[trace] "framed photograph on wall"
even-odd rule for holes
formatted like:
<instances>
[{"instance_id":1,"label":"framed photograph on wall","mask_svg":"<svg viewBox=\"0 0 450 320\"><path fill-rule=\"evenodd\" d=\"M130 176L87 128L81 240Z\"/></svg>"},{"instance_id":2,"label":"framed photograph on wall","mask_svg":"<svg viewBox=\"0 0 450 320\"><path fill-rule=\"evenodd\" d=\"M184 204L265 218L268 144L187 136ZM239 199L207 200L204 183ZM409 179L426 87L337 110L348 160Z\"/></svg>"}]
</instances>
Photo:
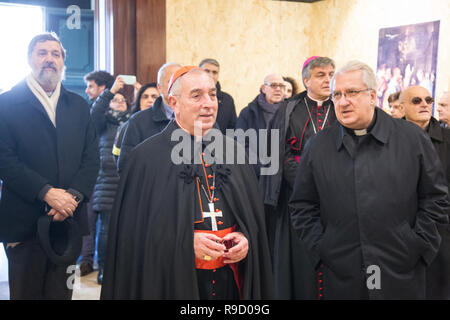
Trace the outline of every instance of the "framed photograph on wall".
<instances>
[{"instance_id":1,"label":"framed photograph on wall","mask_svg":"<svg viewBox=\"0 0 450 320\"><path fill-rule=\"evenodd\" d=\"M377 90L378 102L378 106L384 108L388 108L387 100L390 94L397 92L414 85L419 85L428 89L432 96L434 97L436 73L440 21L433 21L424 23L380 29L379 36L377 71L377 78L378 86Z\"/></svg>"}]
</instances>

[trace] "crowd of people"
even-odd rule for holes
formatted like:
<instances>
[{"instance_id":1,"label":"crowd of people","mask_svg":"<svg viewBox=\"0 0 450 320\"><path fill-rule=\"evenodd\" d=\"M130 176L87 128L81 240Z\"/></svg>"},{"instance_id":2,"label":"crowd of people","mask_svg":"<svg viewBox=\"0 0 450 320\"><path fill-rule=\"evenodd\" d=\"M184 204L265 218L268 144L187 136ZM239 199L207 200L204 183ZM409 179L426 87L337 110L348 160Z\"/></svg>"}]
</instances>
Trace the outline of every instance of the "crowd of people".
<instances>
[{"instance_id":1,"label":"crowd of people","mask_svg":"<svg viewBox=\"0 0 450 320\"><path fill-rule=\"evenodd\" d=\"M58 37L50 32L33 37L27 50L31 74L10 90L0 95L0 179L4 182L0 202L0 237L8 258L11 299L70 299L73 291L67 270L78 262L80 275L84 276L94 271L94 256L97 249L98 283L102 285L101 299L272 299L295 300L336 299L450 299L450 236L448 187L450 180L450 93L445 91L436 106L440 121L433 117L433 98L426 87L412 86L388 95L389 113L380 108L376 74L366 63L351 60L338 68L332 58L313 55L301 64L302 93L294 79L273 72L265 76L255 98L237 115L233 98L219 85L220 63L211 57L192 67L169 62L159 67L156 83L127 85L121 76L115 77L105 71L93 71L84 77L89 104L81 97L65 89L61 83L66 53ZM240 163L239 155L261 154L260 147L270 151L280 166L275 174L265 174L266 163L261 157L254 163ZM256 140L250 139L251 133L267 129L269 136L255 135ZM245 133L244 144L228 131Z\"/></svg>"}]
</instances>

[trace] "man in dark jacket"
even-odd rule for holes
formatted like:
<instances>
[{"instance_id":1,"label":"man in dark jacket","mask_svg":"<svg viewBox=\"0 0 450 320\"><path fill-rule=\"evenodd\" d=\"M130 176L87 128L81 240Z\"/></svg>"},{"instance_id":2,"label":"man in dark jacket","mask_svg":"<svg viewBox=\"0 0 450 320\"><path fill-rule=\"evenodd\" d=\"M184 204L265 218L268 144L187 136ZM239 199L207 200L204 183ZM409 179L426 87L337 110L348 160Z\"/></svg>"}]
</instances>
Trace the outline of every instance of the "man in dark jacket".
<instances>
[{"instance_id":1,"label":"man in dark jacket","mask_svg":"<svg viewBox=\"0 0 450 320\"><path fill-rule=\"evenodd\" d=\"M270 125L270 134L274 131L279 132L278 152L280 168L277 174L261 176L261 184L263 189L270 243L273 249L275 281L277 298L282 299L318 299L317 275L309 259L305 246L296 236L292 229L292 225L288 209L288 201L291 195L297 167L302 155L306 142L313 136L336 121L334 106L330 98L330 82L335 70L335 65L333 60L327 57L313 56L304 62L302 70L302 80L307 90L293 97L289 101L283 102ZM273 139L268 139L269 143Z\"/></svg>"},{"instance_id":2,"label":"man in dark jacket","mask_svg":"<svg viewBox=\"0 0 450 320\"><path fill-rule=\"evenodd\" d=\"M199 65L202 68L211 75L214 81L217 90L218 108L218 112L217 116L216 123L223 134L226 134L226 129L234 129L237 118L234 102L232 96L222 90L219 82L219 78L220 66L217 60L209 58L201 61Z\"/></svg>"},{"instance_id":3,"label":"man in dark jacket","mask_svg":"<svg viewBox=\"0 0 450 320\"><path fill-rule=\"evenodd\" d=\"M256 173L259 178L261 163L259 157L263 152L259 148L259 132L261 129L266 130L268 126L278 109L279 105L283 100L285 87L284 80L281 75L275 74L268 74L265 78L263 83L260 88L260 92L256 98L246 107L241 111L236 124L236 129L241 129L244 131L251 129L256 131L257 143L250 143L250 139L245 139L245 148L248 154L254 153L258 159L258 164L254 166Z\"/></svg>"},{"instance_id":4,"label":"man in dark jacket","mask_svg":"<svg viewBox=\"0 0 450 320\"><path fill-rule=\"evenodd\" d=\"M400 102L405 111L405 119L420 126L429 136L440 158L447 181L447 186L449 186L450 180L450 130L440 126L439 121L432 117L432 107L433 99L426 88L419 86L414 86L406 89L401 93ZM427 270L427 299L441 299L450 300L450 225L446 224L444 225L437 225L440 235L442 239L438 254L433 262Z\"/></svg>"},{"instance_id":5,"label":"man in dark jacket","mask_svg":"<svg viewBox=\"0 0 450 320\"><path fill-rule=\"evenodd\" d=\"M308 247L313 264L319 272L319 297L325 299L424 299L426 288L426 267L430 265L438 252L441 239L437 226L448 222L449 203L447 186L440 161L428 136L417 126L399 119L394 119L375 106L377 78L370 67L358 61L350 61L335 74L332 95L338 122L311 138L305 149L297 171L293 193L289 205L292 210L293 228Z\"/></svg>"},{"instance_id":6,"label":"man in dark jacket","mask_svg":"<svg viewBox=\"0 0 450 320\"><path fill-rule=\"evenodd\" d=\"M48 236L56 251L78 244L70 243L64 247L67 237L67 231L62 222L72 216L82 225L83 232L87 231L85 203L92 192L98 169L98 142L94 127L90 119L89 106L83 98L65 89L61 84L61 78L64 66L65 52L57 36L52 33L44 33L33 38L28 47L28 60L32 70L29 76L10 90L0 96L0 178L3 182L3 191L0 203L0 241L4 242L9 263L10 299L70 299L72 292L67 283L69 266L75 264L76 256L70 264L58 264L49 259L37 235L37 220L46 215L53 216L51 232Z\"/></svg>"},{"instance_id":7,"label":"man in dark jacket","mask_svg":"<svg viewBox=\"0 0 450 320\"><path fill-rule=\"evenodd\" d=\"M111 88L115 80L113 76L109 73L105 71L93 71L84 76L84 80L86 84L85 92L88 96L91 102L93 102L102 94L104 90Z\"/></svg>"},{"instance_id":8,"label":"man in dark jacket","mask_svg":"<svg viewBox=\"0 0 450 320\"><path fill-rule=\"evenodd\" d=\"M174 117L173 111L169 105L168 98L168 85L170 78L175 71L182 67L176 63L166 63L159 69L157 79L157 86L161 95L154 103L153 107L134 114L129 120L126 125L127 127L122 142L117 165L119 174L125 167L129 153L140 143L146 139L162 131Z\"/></svg>"}]
</instances>

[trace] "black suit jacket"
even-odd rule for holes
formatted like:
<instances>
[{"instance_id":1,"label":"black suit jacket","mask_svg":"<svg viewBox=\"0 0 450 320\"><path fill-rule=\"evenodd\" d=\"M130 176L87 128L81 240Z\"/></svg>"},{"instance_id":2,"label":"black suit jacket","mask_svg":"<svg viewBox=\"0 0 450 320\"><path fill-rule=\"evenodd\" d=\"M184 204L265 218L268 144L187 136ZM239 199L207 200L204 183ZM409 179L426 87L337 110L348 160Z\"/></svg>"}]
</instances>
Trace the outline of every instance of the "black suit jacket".
<instances>
[{"instance_id":1,"label":"black suit jacket","mask_svg":"<svg viewBox=\"0 0 450 320\"><path fill-rule=\"evenodd\" d=\"M38 194L46 184L59 188L75 190L83 194L85 203L91 194L97 175L99 165L98 146L98 141L94 127L91 121L88 104L82 97L66 90L61 86L61 90L56 111L56 128L52 123L42 105L28 87L26 81L22 81L9 91L0 96L0 177L3 181L3 190L0 202L0 241L11 242L23 241L35 236L37 219L45 213L45 203L38 199ZM76 219L85 221L85 214L84 205L80 204L75 213Z\"/></svg>"}]
</instances>

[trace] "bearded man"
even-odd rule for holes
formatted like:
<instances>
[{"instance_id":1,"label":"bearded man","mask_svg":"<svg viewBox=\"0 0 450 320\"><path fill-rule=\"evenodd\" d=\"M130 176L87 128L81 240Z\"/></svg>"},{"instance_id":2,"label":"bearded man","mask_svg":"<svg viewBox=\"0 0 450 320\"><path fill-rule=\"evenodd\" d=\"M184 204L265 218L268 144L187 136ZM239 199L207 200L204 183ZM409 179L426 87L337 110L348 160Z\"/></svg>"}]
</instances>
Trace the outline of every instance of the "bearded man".
<instances>
[{"instance_id":1,"label":"bearded man","mask_svg":"<svg viewBox=\"0 0 450 320\"><path fill-rule=\"evenodd\" d=\"M71 276L69 266L74 266L81 249L81 237L87 230L87 218L85 204L92 192L99 166L98 142L94 127L90 119L89 105L82 97L65 89L61 83L64 68L65 50L55 33L45 33L33 37L28 48L28 62L31 68L31 74L9 91L0 96L0 178L3 182L3 189L0 204L0 239L4 244L9 263L10 299L71 299L72 291L67 280ZM51 227L46 215L53 216Z\"/></svg>"}]
</instances>

